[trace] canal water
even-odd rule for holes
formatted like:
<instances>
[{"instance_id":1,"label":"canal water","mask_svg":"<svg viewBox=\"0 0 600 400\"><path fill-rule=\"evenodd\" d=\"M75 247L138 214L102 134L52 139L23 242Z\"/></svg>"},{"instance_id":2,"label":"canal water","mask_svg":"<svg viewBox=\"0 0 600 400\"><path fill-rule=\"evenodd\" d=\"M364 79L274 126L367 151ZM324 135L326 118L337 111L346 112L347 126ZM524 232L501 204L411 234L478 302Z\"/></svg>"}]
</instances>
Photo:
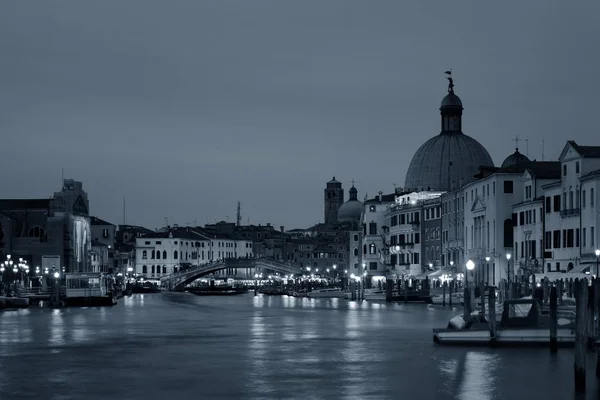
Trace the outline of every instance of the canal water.
<instances>
[{"instance_id":1,"label":"canal water","mask_svg":"<svg viewBox=\"0 0 600 400\"><path fill-rule=\"evenodd\" d=\"M200 297L184 293L139 294L122 300L113 308L73 308L57 310L35 308L0 313L0 400L51 399L103 400L150 399L397 399L530 400L536 398L573 399L573 350L561 350L554 357L545 349L477 349L438 347L432 343L431 328L445 326L450 316L460 312L427 305L362 303L333 299L303 299L273 296ZM594 375L595 359L591 354L588 363L588 394L579 398L596 399L599 385Z\"/></svg>"}]
</instances>

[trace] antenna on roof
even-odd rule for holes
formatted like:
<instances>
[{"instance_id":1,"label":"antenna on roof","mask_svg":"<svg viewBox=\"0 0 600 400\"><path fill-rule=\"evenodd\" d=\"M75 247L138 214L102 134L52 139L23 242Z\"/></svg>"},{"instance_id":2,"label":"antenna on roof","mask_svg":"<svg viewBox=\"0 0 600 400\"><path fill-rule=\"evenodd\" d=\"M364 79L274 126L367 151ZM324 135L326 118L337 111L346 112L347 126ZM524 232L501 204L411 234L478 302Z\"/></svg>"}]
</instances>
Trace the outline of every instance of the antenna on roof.
<instances>
[{"instance_id":1,"label":"antenna on roof","mask_svg":"<svg viewBox=\"0 0 600 400\"><path fill-rule=\"evenodd\" d=\"M237 208L236 223L238 227L241 225L241 203L239 200L237 203Z\"/></svg>"},{"instance_id":2,"label":"antenna on roof","mask_svg":"<svg viewBox=\"0 0 600 400\"><path fill-rule=\"evenodd\" d=\"M541 151L541 156L543 162L544 160L544 140L542 136Z\"/></svg>"},{"instance_id":3,"label":"antenna on roof","mask_svg":"<svg viewBox=\"0 0 600 400\"><path fill-rule=\"evenodd\" d=\"M64 185L64 168L61 168L61 189Z\"/></svg>"},{"instance_id":4,"label":"antenna on roof","mask_svg":"<svg viewBox=\"0 0 600 400\"><path fill-rule=\"evenodd\" d=\"M123 200L123 224L126 225L126 199L124 195Z\"/></svg>"}]
</instances>

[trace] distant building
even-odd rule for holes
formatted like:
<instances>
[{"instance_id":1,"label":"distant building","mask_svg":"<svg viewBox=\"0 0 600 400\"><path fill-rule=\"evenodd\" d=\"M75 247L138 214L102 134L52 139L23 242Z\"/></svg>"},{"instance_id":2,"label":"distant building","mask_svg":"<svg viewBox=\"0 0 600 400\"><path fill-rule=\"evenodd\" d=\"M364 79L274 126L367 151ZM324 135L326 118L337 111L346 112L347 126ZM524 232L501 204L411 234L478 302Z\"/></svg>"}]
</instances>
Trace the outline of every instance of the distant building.
<instances>
[{"instance_id":1,"label":"distant building","mask_svg":"<svg viewBox=\"0 0 600 400\"><path fill-rule=\"evenodd\" d=\"M331 181L327 182L326 187L324 190L324 223L332 225L338 222L338 211L344 202L344 193L341 182L337 181L334 176Z\"/></svg>"},{"instance_id":2,"label":"distant building","mask_svg":"<svg viewBox=\"0 0 600 400\"><path fill-rule=\"evenodd\" d=\"M84 272L91 271L91 228L89 214L89 203L87 194L83 189L81 183L70 179L64 179L61 191L55 193L51 199L8 199L0 200L0 221L4 234L2 253L2 261L8 253L14 258L20 257L26 259L32 267L63 269L67 272Z\"/></svg>"}]
</instances>

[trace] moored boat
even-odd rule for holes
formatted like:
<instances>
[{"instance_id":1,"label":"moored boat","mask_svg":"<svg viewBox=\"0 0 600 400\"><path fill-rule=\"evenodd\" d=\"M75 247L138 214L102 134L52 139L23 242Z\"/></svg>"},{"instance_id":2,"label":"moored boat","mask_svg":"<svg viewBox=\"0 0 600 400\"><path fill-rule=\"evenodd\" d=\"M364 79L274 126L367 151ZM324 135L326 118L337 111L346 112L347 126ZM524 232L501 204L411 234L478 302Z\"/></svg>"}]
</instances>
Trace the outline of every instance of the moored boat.
<instances>
[{"instance_id":1,"label":"moored boat","mask_svg":"<svg viewBox=\"0 0 600 400\"><path fill-rule=\"evenodd\" d=\"M370 301L382 301L386 300L386 292L385 290L377 289L365 289L364 295L364 299Z\"/></svg>"},{"instance_id":2,"label":"moored boat","mask_svg":"<svg viewBox=\"0 0 600 400\"><path fill-rule=\"evenodd\" d=\"M341 289L337 288L329 288L325 289L319 289L309 292L308 291L307 297L312 298L344 298L346 294Z\"/></svg>"},{"instance_id":3,"label":"moored boat","mask_svg":"<svg viewBox=\"0 0 600 400\"><path fill-rule=\"evenodd\" d=\"M229 287L220 289L222 288L217 289L213 288L189 288L187 291L196 295L201 296L227 296L243 294L248 291L244 288L235 288Z\"/></svg>"},{"instance_id":4,"label":"moored boat","mask_svg":"<svg viewBox=\"0 0 600 400\"><path fill-rule=\"evenodd\" d=\"M549 345L550 339L550 317L546 314L542 314L540 305L536 300L530 299L528 300L513 300L505 301L501 318L498 322L495 332L491 332L490 325L488 321L478 313L472 313L472 320L466 321L460 315L451 319L446 329L433 329L433 339L436 344L447 345L527 345L531 346L542 345ZM558 310L557 315L557 341L559 345L573 345L575 340L575 315L569 310Z\"/></svg>"},{"instance_id":5,"label":"moored boat","mask_svg":"<svg viewBox=\"0 0 600 400\"><path fill-rule=\"evenodd\" d=\"M431 297L431 303L436 305L440 304L444 304L445 299L445 304L449 304L451 299L453 305L462 305L464 302L464 297L463 293L456 292L451 294L450 293L442 294L435 295Z\"/></svg>"}]
</instances>

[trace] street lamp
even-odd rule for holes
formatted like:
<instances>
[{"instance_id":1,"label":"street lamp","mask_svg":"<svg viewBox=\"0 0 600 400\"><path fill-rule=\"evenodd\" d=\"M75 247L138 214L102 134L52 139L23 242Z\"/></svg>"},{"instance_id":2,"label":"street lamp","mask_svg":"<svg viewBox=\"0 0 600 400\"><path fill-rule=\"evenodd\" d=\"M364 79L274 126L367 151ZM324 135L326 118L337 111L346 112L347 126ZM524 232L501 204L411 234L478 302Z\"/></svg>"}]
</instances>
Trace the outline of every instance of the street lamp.
<instances>
[{"instance_id":1,"label":"street lamp","mask_svg":"<svg viewBox=\"0 0 600 400\"><path fill-rule=\"evenodd\" d=\"M595 251L596 259L596 276L598 279L599 275L599 271L600 255L600 249L596 249Z\"/></svg>"},{"instance_id":2,"label":"street lamp","mask_svg":"<svg viewBox=\"0 0 600 400\"><path fill-rule=\"evenodd\" d=\"M467 287L468 285L468 273L474 269L475 267L475 263L470 259L469 259L466 264L466 268L468 271L465 275L465 283Z\"/></svg>"},{"instance_id":3,"label":"street lamp","mask_svg":"<svg viewBox=\"0 0 600 400\"><path fill-rule=\"evenodd\" d=\"M510 283L510 264L511 254L509 253L506 254L507 264L507 282Z\"/></svg>"}]
</instances>

